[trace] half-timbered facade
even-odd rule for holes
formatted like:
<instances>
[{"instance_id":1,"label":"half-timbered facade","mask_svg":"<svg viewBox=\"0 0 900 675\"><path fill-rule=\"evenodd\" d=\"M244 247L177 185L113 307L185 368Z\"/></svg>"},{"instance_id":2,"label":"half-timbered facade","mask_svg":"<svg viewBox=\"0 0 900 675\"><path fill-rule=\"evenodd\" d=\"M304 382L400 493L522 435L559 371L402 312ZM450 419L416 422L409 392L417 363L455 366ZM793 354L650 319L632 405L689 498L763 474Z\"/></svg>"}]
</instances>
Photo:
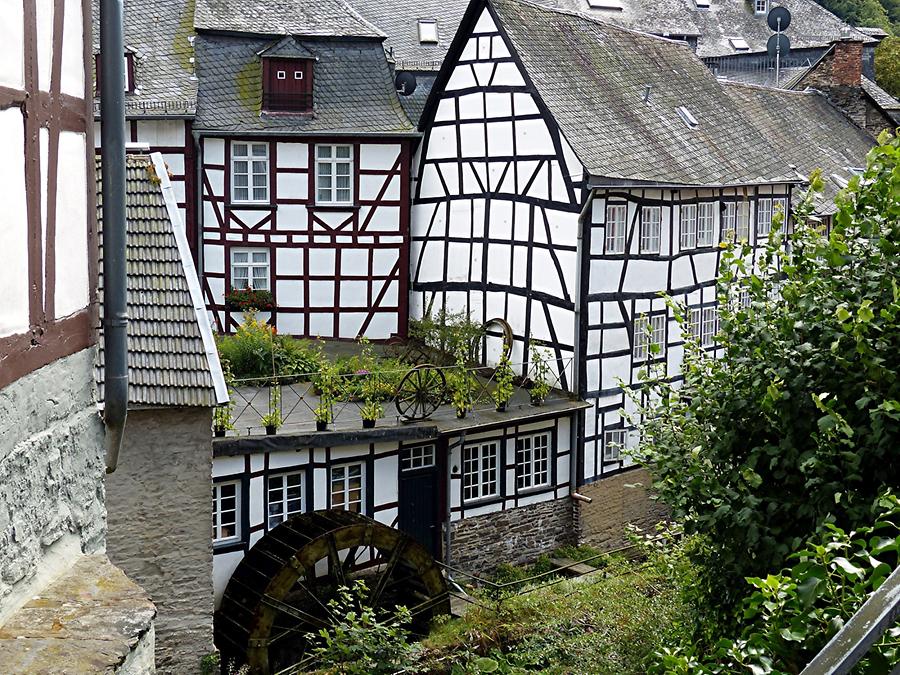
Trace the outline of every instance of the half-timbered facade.
<instances>
[{"instance_id":1,"label":"half-timbered facade","mask_svg":"<svg viewBox=\"0 0 900 675\"><path fill-rule=\"evenodd\" d=\"M199 189L203 276L207 301L220 331L232 331L242 318L225 300L230 291L249 287L271 292L276 308L270 319L280 332L303 336L385 339L406 332L409 207L409 170L415 131L399 102L379 31L342 3L320 3L305 16L292 11L292 2L269 6L253 21L237 21L228 3L197 2L195 47L200 85L195 131L200 145Z\"/></svg>"},{"instance_id":2,"label":"half-timbered facade","mask_svg":"<svg viewBox=\"0 0 900 675\"><path fill-rule=\"evenodd\" d=\"M742 239L754 247L766 242L776 212L789 212L794 187L811 168L800 144L783 147L777 117L751 121L743 113L748 101L729 95L686 45L519 0L491 0L471 3L423 114L424 138L420 149L414 198L411 261L411 311L414 316L445 307L481 319L504 317L514 330L517 360L528 361L524 346L531 343L552 351L561 365L573 354L576 366L566 376L566 385L590 403L581 431L578 479L582 484L627 468L625 449L638 441L620 411L634 410L627 391L639 388L639 372L655 364L677 380L686 337L660 294L667 293L690 307L687 330L707 349L715 348L715 287L721 243ZM854 127L820 97L809 93L823 106L814 115L842 127L829 147L837 153L822 153L822 162L844 174L850 155L860 162L868 146Z\"/></svg>"}]
</instances>

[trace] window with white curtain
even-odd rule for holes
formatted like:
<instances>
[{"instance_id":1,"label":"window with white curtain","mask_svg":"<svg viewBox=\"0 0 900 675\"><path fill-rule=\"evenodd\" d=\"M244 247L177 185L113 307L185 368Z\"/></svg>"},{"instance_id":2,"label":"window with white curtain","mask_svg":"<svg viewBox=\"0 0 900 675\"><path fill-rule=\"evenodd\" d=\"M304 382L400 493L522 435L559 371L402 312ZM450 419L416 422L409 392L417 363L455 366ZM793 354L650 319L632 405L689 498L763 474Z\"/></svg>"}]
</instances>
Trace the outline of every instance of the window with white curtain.
<instances>
[{"instance_id":1,"label":"window with white curtain","mask_svg":"<svg viewBox=\"0 0 900 675\"><path fill-rule=\"evenodd\" d=\"M348 205L352 203L353 149L351 145L316 145L316 200L318 204L333 204Z\"/></svg>"},{"instance_id":2,"label":"window with white curtain","mask_svg":"<svg viewBox=\"0 0 900 675\"><path fill-rule=\"evenodd\" d=\"M270 290L270 266L268 249L231 248L231 289L236 290L241 290L249 288L256 290Z\"/></svg>"},{"instance_id":3,"label":"window with white curtain","mask_svg":"<svg viewBox=\"0 0 900 675\"><path fill-rule=\"evenodd\" d=\"M625 249L627 214L627 205L623 204L608 204L606 212L605 239L605 253L624 253Z\"/></svg>"},{"instance_id":4,"label":"window with white curtain","mask_svg":"<svg viewBox=\"0 0 900 675\"><path fill-rule=\"evenodd\" d=\"M268 183L269 179L268 143L251 143L234 141L231 145L231 168L232 202L267 203L269 199Z\"/></svg>"}]
</instances>

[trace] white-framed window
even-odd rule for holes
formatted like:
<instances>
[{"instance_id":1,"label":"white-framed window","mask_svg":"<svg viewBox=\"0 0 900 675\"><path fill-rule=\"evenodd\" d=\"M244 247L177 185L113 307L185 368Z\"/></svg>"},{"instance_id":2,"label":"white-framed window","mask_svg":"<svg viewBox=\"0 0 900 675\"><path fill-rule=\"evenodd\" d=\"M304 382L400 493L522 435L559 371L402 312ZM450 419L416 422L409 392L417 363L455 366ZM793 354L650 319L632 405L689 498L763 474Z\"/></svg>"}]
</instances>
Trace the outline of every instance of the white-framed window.
<instances>
[{"instance_id":1,"label":"white-framed window","mask_svg":"<svg viewBox=\"0 0 900 675\"><path fill-rule=\"evenodd\" d=\"M729 41L732 47L736 51L749 51L749 45L744 38L740 37L729 37Z\"/></svg>"},{"instance_id":2,"label":"white-framed window","mask_svg":"<svg viewBox=\"0 0 900 675\"><path fill-rule=\"evenodd\" d=\"M268 513L268 529L271 529L288 519L292 515L303 512L303 472L293 472L268 476L267 485Z\"/></svg>"},{"instance_id":3,"label":"white-framed window","mask_svg":"<svg viewBox=\"0 0 900 675\"><path fill-rule=\"evenodd\" d=\"M297 80L303 80L303 76L304 74L302 70L295 70L294 73L294 79Z\"/></svg>"},{"instance_id":4,"label":"white-framed window","mask_svg":"<svg viewBox=\"0 0 900 675\"><path fill-rule=\"evenodd\" d=\"M250 288L257 290L270 290L270 273L269 250L262 248L231 248L231 290L239 290Z\"/></svg>"},{"instance_id":5,"label":"white-framed window","mask_svg":"<svg viewBox=\"0 0 900 675\"><path fill-rule=\"evenodd\" d=\"M402 471L408 471L425 468L433 467L435 464L435 448L434 444L429 444L425 445L403 448L400 454L400 467Z\"/></svg>"},{"instance_id":6,"label":"white-framed window","mask_svg":"<svg viewBox=\"0 0 900 675\"><path fill-rule=\"evenodd\" d=\"M777 198L773 200L773 218L775 214L780 212L783 216L782 223L782 231L785 231L789 215L787 203L787 198Z\"/></svg>"},{"instance_id":7,"label":"white-framed window","mask_svg":"<svg viewBox=\"0 0 900 675\"><path fill-rule=\"evenodd\" d=\"M269 149L267 143L255 143L233 141L231 145L231 170L232 202L267 203L269 199Z\"/></svg>"},{"instance_id":8,"label":"white-framed window","mask_svg":"<svg viewBox=\"0 0 900 675\"><path fill-rule=\"evenodd\" d=\"M468 445L463 448L463 501L468 501L497 496L499 492L499 473L498 469L499 455L499 444L495 441Z\"/></svg>"},{"instance_id":9,"label":"white-framed window","mask_svg":"<svg viewBox=\"0 0 900 675\"><path fill-rule=\"evenodd\" d=\"M700 332L699 336L701 345L705 347L711 346L714 344L718 321L717 312L715 307L703 307L700 325Z\"/></svg>"},{"instance_id":10,"label":"white-framed window","mask_svg":"<svg viewBox=\"0 0 900 675\"><path fill-rule=\"evenodd\" d=\"M717 203L713 202L705 202L698 205L697 236L697 246L711 246L714 242L715 210Z\"/></svg>"},{"instance_id":11,"label":"white-framed window","mask_svg":"<svg viewBox=\"0 0 900 675\"><path fill-rule=\"evenodd\" d=\"M603 439L603 462L619 462L621 459L621 452L626 446L626 429L611 429L604 431Z\"/></svg>"},{"instance_id":12,"label":"white-framed window","mask_svg":"<svg viewBox=\"0 0 900 675\"><path fill-rule=\"evenodd\" d=\"M650 344L659 345L659 352L653 355L655 359L666 354L666 329L667 317L665 313L648 316L644 315L634 318L634 360L639 361L646 360L650 355Z\"/></svg>"},{"instance_id":13,"label":"white-framed window","mask_svg":"<svg viewBox=\"0 0 900 675\"><path fill-rule=\"evenodd\" d=\"M724 203L721 218L722 237L723 241L727 241L731 242L735 241L736 233L736 203L730 201Z\"/></svg>"},{"instance_id":14,"label":"white-framed window","mask_svg":"<svg viewBox=\"0 0 900 675\"><path fill-rule=\"evenodd\" d=\"M362 463L351 463L332 467L330 473L330 485L331 509L345 510L362 513L364 509L364 489L363 485L364 473Z\"/></svg>"},{"instance_id":15,"label":"white-framed window","mask_svg":"<svg viewBox=\"0 0 900 675\"><path fill-rule=\"evenodd\" d=\"M745 309L750 307L751 303L750 291L747 289L741 289L737 295L737 301L738 309Z\"/></svg>"},{"instance_id":16,"label":"white-framed window","mask_svg":"<svg viewBox=\"0 0 900 675\"><path fill-rule=\"evenodd\" d=\"M696 307L688 308L686 332L695 340L699 340L700 336L702 310Z\"/></svg>"},{"instance_id":17,"label":"white-framed window","mask_svg":"<svg viewBox=\"0 0 900 675\"><path fill-rule=\"evenodd\" d=\"M640 253L659 253L660 249L661 221L661 207L657 206L644 206L641 210L640 245Z\"/></svg>"},{"instance_id":18,"label":"white-framed window","mask_svg":"<svg viewBox=\"0 0 900 675\"><path fill-rule=\"evenodd\" d=\"M317 204L352 204L353 148L349 145L316 145L316 168Z\"/></svg>"},{"instance_id":19,"label":"white-framed window","mask_svg":"<svg viewBox=\"0 0 900 675\"><path fill-rule=\"evenodd\" d=\"M624 253L625 249L627 216L627 205L623 204L608 204L606 211L605 242L605 253Z\"/></svg>"},{"instance_id":20,"label":"white-framed window","mask_svg":"<svg viewBox=\"0 0 900 675\"><path fill-rule=\"evenodd\" d=\"M418 19L418 35L420 43L430 44L434 44L438 43L438 36L437 21L432 19Z\"/></svg>"},{"instance_id":21,"label":"white-framed window","mask_svg":"<svg viewBox=\"0 0 900 675\"><path fill-rule=\"evenodd\" d=\"M214 544L220 544L240 540L240 481L214 483L212 491L212 508L213 512L212 537Z\"/></svg>"},{"instance_id":22,"label":"white-framed window","mask_svg":"<svg viewBox=\"0 0 900 675\"><path fill-rule=\"evenodd\" d=\"M757 203L757 208L756 231L757 236L766 236L770 233L773 213L773 203L771 198L760 198Z\"/></svg>"},{"instance_id":23,"label":"white-framed window","mask_svg":"<svg viewBox=\"0 0 900 675\"><path fill-rule=\"evenodd\" d=\"M519 490L548 485L550 481L550 469L549 465L550 451L550 434L545 433L516 438L516 486Z\"/></svg>"},{"instance_id":24,"label":"white-framed window","mask_svg":"<svg viewBox=\"0 0 900 675\"><path fill-rule=\"evenodd\" d=\"M282 70L277 70L276 75L277 79L280 80L286 80L286 71Z\"/></svg>"},{"instance_id":25,"label":"white-framed window","mask_svg":"<svg viewBox=\"0 0 900 675\"><path fill-rule=\"evenodd\" d=\"M697 244L697 205L693 204L685 204L681 206L680 233L680 249L683 250L695 248Z\"/></svg>"},{"instance_id":26,"label":"white-framed window","mask_svg":"<svg viewBox=\"0 0 900 675\"><path fill-rule=\"evenodd\" d=\"M748 242L750 234L750 206L749 202L743 201L736 205L736 220L735 231L736 241L743 241Z\"/></svg>"},{"instance_id":27,"label":"white-framed window","mask_svg":"<svg viewBox=\"0 0 900 675\"><path fill-rule=\"evenodd\" d=\"M768 10L768 0L754 0L754 8L756 14L766 14Z\"/></svg>"}]
</instances>

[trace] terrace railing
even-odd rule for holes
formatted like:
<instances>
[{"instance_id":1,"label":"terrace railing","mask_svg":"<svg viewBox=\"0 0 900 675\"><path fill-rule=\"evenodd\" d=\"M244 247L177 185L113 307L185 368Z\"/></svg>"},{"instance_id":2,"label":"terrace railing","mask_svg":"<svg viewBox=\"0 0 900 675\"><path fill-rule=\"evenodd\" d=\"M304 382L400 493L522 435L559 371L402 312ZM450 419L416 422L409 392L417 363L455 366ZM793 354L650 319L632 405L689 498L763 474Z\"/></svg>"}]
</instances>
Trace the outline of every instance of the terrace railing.
<instances>
[{"instance_id":1,"label":"terrace railing","mask_svg":"<svg viewBox=\"0 0 900 675\"><path fill-rule=\"evenodd\" d=\"M231 435L251 435L263 433L265 417L275 411L286 431L312 431L318 421L326 422L329 430L361 429L366 405L375 402L383 409L376 426L394 425L436 418L449 419L457 416L453 398L454 384L464 377L469 380L469 401L464 414L475 417L498 409L494 394L498 386L498 370L487 367L469 367L421 365L403 369L378 370L326 375L320 372L235 380L230 389ZM519 376L514 378L507 409L515 409L533 405L532 399L534 384L530 379ZM550 371L544 381L550 389L540 404L570 399L572 395L562 390L559 374ZM527 372L528 364L510 364L514 372ZM562 361L562 372L571 367L571 358Z\"/></svg>"}]
</instances>

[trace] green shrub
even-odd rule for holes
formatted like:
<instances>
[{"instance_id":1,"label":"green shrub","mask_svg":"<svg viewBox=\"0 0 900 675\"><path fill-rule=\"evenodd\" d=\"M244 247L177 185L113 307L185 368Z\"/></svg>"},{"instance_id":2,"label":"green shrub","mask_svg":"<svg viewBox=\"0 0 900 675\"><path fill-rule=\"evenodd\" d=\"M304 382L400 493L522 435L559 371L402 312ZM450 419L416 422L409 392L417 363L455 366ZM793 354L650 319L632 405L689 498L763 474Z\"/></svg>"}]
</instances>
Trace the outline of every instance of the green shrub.
<instances>
[{"instance_id":1,"label":"green shrub","mask_svg":"<svg viewBox=\"0 0 900 675\"><path fill-rule=\"evenodd\" d=\"M409 326L409 336L435 351L445 364L456 360L456 355L461 353L464 361L467 365L480 363L481 342L485 336L484 327L479 323L472 321L465 312L453 313L442 309L435 314L428 313L420 319L411 320Z\"/></svg>"},{"instance_id":2,"label":"green shrub","mask_svg":"<svg viewBox=\"0 0 900 675\"><path fill-rule=\"evenodd\" d=\"M242 323L233 335L221 335L216 338L220 359L229 361L233 376L237 379L260 378L269 378L273 375L298 376L318 373L325 358L320 344L313 344L307 341L294 339L290 336L278 335L274 327L257 319L254 312L246 312Z\"/></svg>"}]
</instances>

